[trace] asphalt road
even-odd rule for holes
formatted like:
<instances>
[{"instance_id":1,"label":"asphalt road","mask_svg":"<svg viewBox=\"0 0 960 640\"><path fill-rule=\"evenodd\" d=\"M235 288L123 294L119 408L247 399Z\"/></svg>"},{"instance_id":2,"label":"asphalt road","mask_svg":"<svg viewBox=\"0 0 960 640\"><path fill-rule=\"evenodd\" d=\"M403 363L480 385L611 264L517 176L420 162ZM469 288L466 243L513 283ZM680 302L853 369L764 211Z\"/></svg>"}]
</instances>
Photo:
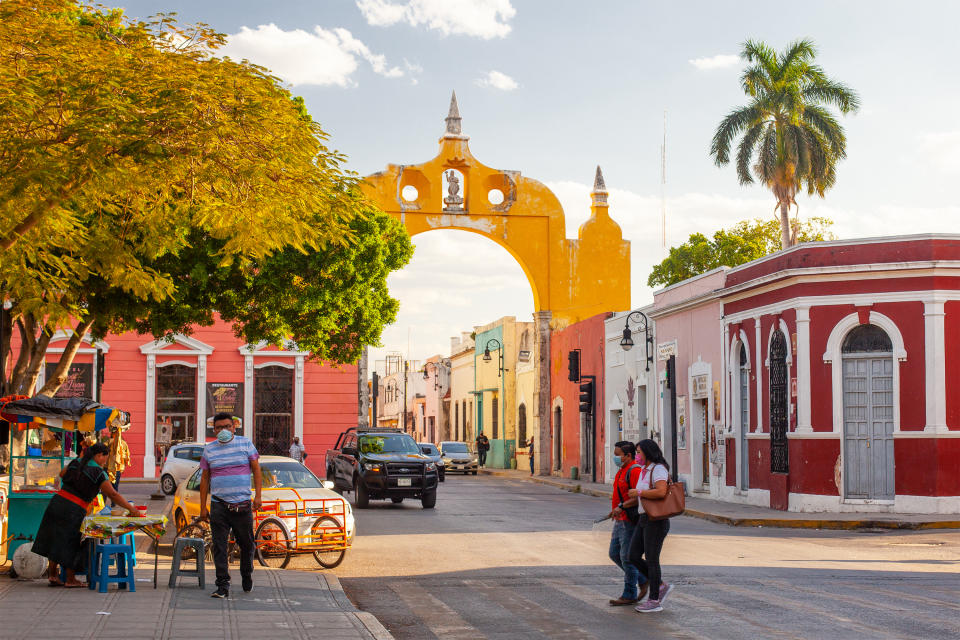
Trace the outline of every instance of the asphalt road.
<instances>
[{"instance_id":1,"label":"asphalt road","mask_svg":"<svg viewBox=\"0 0 960 640\"><path fill-rule=\"evenodd\" d=\"M663 552L664 578L675 585L662 613L638 614L630 608L611 608L606 600L619 594L622 582L617 568L607 559L608 529L593 528L591 520L609 511L608 501L532 483L482 476L449 478L442 486L435 510L423 510L417 501L373 502L371 509L358 511L358 536L344 563L335 571L355 605L376 615L397 639L536 638L871 638L960 638L960 532L842 532L731 528L686 517L675 518ZM291 568L317 569L309 555L291 562Z\"/></svg>"}]
</instances>

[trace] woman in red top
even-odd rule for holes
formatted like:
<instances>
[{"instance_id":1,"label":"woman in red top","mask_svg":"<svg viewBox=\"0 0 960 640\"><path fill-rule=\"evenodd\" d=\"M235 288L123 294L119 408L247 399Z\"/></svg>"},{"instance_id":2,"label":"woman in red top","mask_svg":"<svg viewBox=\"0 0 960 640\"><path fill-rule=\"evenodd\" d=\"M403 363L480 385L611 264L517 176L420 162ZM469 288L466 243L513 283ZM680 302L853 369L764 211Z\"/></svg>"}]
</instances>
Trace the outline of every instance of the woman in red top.
<instances>
[{"instance_id":1,"label":"woman in red top","mask_svg":"<svg viewBox=\"0 0 960 640\"><path fill-rule=\"evenodd\" d=\"M615 443L613 463L620 468L615 477L612 498L612 509L608 517L615 520L609 550L609 557L624 573L624 587L620 597L609 600L611 606L622 606L636 603L646 593L646 582L638 590L638 582L643 578L638 568L630 562L629 555L631 540L634 534L637 520L637 498L629 496L629 490L636 486L641 470L640 466L635 464L636 446L628 440ZM641 588L644 593L638 593Z\"/></svg>"}]
</instances>

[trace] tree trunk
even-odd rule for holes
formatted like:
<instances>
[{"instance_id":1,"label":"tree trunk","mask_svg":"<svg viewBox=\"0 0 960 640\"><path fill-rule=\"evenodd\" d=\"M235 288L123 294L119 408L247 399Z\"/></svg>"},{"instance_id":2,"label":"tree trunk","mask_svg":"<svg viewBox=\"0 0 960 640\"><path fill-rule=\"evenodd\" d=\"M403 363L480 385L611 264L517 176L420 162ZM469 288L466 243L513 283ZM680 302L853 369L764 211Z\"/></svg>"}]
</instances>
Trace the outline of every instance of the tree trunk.
<instances>
[{"instance_id":1,"label":"tree trunk","mask_svg":"<svg viewBox=\"0 0 960 640\"><path fill-rule=\"evenodd\" d=\"M75 329L73 335L69 338L55 370L51 376L40 390L37 395L42 395L50 397L54 396L58 390L66 380L69 369L82 343L82 339L94 322L92 317L79 323Z\"/></svg>"},{"instance_id":2,"label":"tree trunk","mask_svg":"<svg viewBox=\"0 0 960 640\"><path fill-rule=\"evenodd\" d=\"M786 249L792 246L791 237L791 231L789 214L790 210L790 202L781 200L780 205L780 215L781 231L782 249Z\"/></svg>"},{"instance_id":3,"label":"tree trunk","mask_svg":"<svg viewBox=\"0 0 960 640\"><path fill-rule=\"evenodd\" d=\"M35 387L41 368L45 365L46 359L46 350L54 334L54 325L49 323L45 323L31 350L29 364L23 377L20 382L17 392L23 395L32 396L34 393ZM32 326L36 326L34 322Z\"/></svg>"},{"instance_id":4,"label":"tree trunk","mask_svg":"<svg viewBox=\"0 0 960 640\"><path fill-rule=\"evenodd\" d=\"M18 357L10 376L9 382L7 387L8 393L12 394L19 393L20 386L23 379L26 374L36 337L35 332L35 327L31 324L32 318L21 316L17 319L16 324L20 337L20 341Z\"/></svg>"}]
</instances>

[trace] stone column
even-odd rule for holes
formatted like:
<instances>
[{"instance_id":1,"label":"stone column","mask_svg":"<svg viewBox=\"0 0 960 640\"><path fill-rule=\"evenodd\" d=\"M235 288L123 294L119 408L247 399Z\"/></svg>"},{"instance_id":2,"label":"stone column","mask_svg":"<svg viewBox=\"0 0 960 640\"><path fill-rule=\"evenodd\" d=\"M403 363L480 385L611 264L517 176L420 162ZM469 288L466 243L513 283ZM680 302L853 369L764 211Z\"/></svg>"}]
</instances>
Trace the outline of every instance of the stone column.
<instances>
[{"instance_id":1,"label":"stone column","mask_svg":"<svg viewBox=\"0 0 960 640\"><path fill-rule=\"evenodd\" d=\"M549 311L539 311L534 313L538 352L537 401L536 405L537 409L538 436L535 449L536 465L539 475L550 475L551 429L551 387L550 382L551 368L550 321L553 314Z\"/></svg>"},{"instance_id":2,"label":"stone column","mask_svg":"<svg viewBox=\"0 0 960 640\"><path fill-rule=\"evenodd\" d=\"M155 441L155 425L156 413L155 390L156 356L148 353L147 358L146 385L145 439L143 478L152 478L156 476Z\"/></svg>"},{"instance_id":3,"label":"stone column","mask_svg":"<svg viewBox=\"0 0 960 640\"><path fill-rule=\"evenodd\" d=\"M797 404L797 421L796 432L803 433L812 433L811 412L812 400L811 379L810 344L810 326L809 307L797 307L796 312L797 334L797 379L798 383Z\"/></svg>"},{"instance_id":4,"label":"stone column","mask_svg":"<svg viewBox=\"0 0 960 640\"><path fill-rule=\"evenodd\" d=\"M939 299L924 304L925 344L925 383L926 405L926 424L924 432L947 432L945 398L946 394L945 373L945 303Z\"/></svg>"}]
</instances>

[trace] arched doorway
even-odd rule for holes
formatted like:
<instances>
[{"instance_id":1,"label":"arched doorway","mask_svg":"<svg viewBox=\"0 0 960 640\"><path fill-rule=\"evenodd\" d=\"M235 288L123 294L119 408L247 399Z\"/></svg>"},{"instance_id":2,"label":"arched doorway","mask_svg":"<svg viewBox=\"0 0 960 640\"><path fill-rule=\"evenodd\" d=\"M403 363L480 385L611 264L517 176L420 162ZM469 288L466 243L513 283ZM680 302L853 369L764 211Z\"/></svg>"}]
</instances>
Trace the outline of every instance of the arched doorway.
<instances>
[{"instance_id":1,"label":"arched doorway","mask_svg":"<svg viewBox=\"0 0 960 640\"><path fill-rule=\"evenodd\" d=\"M842 358L844 490L844 498L892 500L895 494L894 477L893 437L894 427L893 347L890 338L882 328L873 324L857 325L845 336L841 349Z\"/></svg>"},{"instance_id":2,"label":"arched doorway","mask_svg":"<svg viewBox=\"0 0 960 640\"><path fill-rule=\"evenodd\" d=\"M770 445L771 471L775 473L785 473L789 472L787 431L788 427L788 387L787 348L786 339L783 332L779 329L775 329L772 334L769 350L769 368L770 390L769 402L770 418Z\"/></svg>"}]
</instances>

